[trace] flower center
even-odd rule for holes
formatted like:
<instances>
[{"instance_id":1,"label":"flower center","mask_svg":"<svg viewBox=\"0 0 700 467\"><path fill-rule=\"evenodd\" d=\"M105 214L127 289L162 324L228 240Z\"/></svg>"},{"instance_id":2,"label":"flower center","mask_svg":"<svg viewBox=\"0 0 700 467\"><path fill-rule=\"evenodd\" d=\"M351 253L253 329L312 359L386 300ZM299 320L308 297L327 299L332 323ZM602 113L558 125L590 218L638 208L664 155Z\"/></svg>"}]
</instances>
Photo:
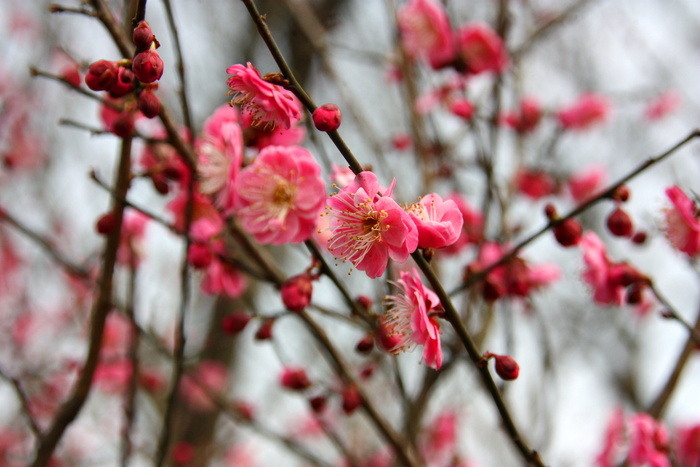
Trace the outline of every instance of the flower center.
<instances>
[{"instance_id":1,"label":"flower center","mask_svg":"<svg viewBox=\"0 0 700 467\"><path fill-rule=\"evenodd\" d=\"M275 205L280 206L286 206L290 205L294 198L294 189L289 184L284 181L279 181L273 193L272 200Z\"/></svg>"}]
</instances>

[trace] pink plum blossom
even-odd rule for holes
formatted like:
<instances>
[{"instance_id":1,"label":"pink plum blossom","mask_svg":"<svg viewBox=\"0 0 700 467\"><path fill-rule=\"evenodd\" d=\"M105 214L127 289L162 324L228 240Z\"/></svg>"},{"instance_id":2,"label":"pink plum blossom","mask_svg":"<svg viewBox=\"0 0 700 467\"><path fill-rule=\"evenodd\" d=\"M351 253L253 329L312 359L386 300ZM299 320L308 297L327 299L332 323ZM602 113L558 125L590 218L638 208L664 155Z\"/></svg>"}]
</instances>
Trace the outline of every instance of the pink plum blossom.
<instances>
[{"instance_id":1,"label":"pink plum blossom","mask_svg":"<svg viewBox=\"0 0 700 467\"><path fill-rule=\"evenodd\" d=\"M697 218L697 212L695 204L678 186L669 187L665 192L672 203L671 207L665 209L665 230L666 236L671 244L677 249L692 257L696 255L700 252L700 223Z\"/></svg>"},{"instance_id":2,"label":"pink plum blossom","mask_svg":"<svg viewBox=\"0 0 700 467\"><path fill-rule=\"evenodd\" d=\"M387 190L379 185L376 175L371 172L365 171L357 175L352 183L327 199L326 214L331 217L330 228L332 235L328 242L328 249L335 257L352 263L358 270L365 271L370 278L379 277L385 271L389 258L403 263L417 247L418 235L415 225L408 214L390 197L393 185Z\"/></svg>"},{"instance_id":3,"label":"pink plum blossom","mask_svg":"<svg viewBox=\"0 0 700 467\"><path fill-rule=\"evenodd\" d=\"M416 225L419 237L418 244L419 248L441 248L452 244L458 240L463 224L463 217L456 203L450 199L444 200L437 194L432 193L425 196L417 203L412 204L407 211Z\"/></svg>"},{"instance_id":4,"label":"pink plum blossom","mask_svg":"<svg viewBox=\"0 0 700 467\"><path fill-rule=\"evenodd\" d=\"M425 430L421 445L421 456L427 461L427 465L433 467L452 465L448 462L454 457L457 445L457 428L458 418L457 413L453 410L445 410L437 415Z\"/></svg>"},{"instance_id":5,"label":"pink plum blossom","mask_svg":"<svg viewBox=\"0 0 700 467\"><path fill-rule=\"evenodd\" d=\"M194 192L193 204L194 202L191 229L193 234L198 225L202 228L206 223L208 232L208 236L210 237L221 232L224 227L224 221L210 199L199 192ZM188 192L182 191L168 203L167 209L172 212L175 218L174 222L174 226L179 229L184 230L185 224L185 211L188 200Z\"/></svg>"},{"instance_id":6,"label":"pink plum blossom","mask_svg":"<svg viewBox=\"0 0 700 467\"><path fill-rule=\"evenodd\" d=\"M533 131L538 125L541 120L543 114L540 102L531 97L524 97L520 102L518 110L514 110L505 114L503 117L503 122L515 130L518 134L526 134Z\"/></svg>"},{"instance_id":7,"label":"pink plum blossom","mask_svg":"<svg viewBox=\"0 0 700 467\"><path fill-rule=\"evenodd\" d=\"M541 170L533 169L522 167L516 173L514 179L514 183L519 192L530 198L536 200L556 193L556 184L553 178L547 173Z\"/></svg>"},{"instance_id":8,"label":"pink plum blossom","mask_svg":"<svg viewBox=\"0 0 700 467\"><path fill-rule=\"evenodd\" d=\"M650 100L647 104L644 112L646 119L653 122L660 120L675 111L681 105L681 97L676 91L671 90L663 93Z\"/></svg>"},{"instance_id":9,"label":"pink plum blossom","mask_svg":"<svg viewBox=\"0 0 700 467\"><path fill-rule=\"evenodd\" d=\"M236 196L235 186L239 170L242 163L243 145L242 131L237 118L237 111L231 107L227 105L220 107L205 123L203 136L197 141L198 169L200 177L199 190L205 194L215 196L217 206L227 213L231 212L235 204Z\"/></svg>"},{"instance_id":10,"label":"pink plum blossom","mask_svg":"<svg viewBox=\"0 0 700 467\"><path fill-rule=\"evenodd\" d=\"M448 16L441 4L433 0L411 0L398 11L398 26L401 33L402 45L410 58L426 57L434 68L439 68L454 60L455 52L455 46Z\"/></svg>"},{"instance_id":11,"label":"pink plum blossom","mask_svg":"<svg viewBox=\"0 0 700 467\"><path fill-rule=\"evenodd\" d=\"M607 171L602 165L594 165L570 176L567 183L572 198L578 203L582 203L592 198L602 190L607 176Z\"/></svg>"},{"instance_id":12,"label":"pink plum blossom","mask_svg":"<svg viewBox=\"0 0 700 467\"><path fill-rule=\"evenodd\" d=\"M607 256L605 246L595 233L588 231L583 235L579 244L583 251L586 268L583 273L583 280L594 289L593 302L603 305L613 305L622 306L626 287L636 283L641 284L645 282L644 276L627 263L613 263Z\"/></svg>"},{"instance_id":13,"label":"pink plum blossom","mask_svg":"<svg viewBox=\"0 0 700 467\"><path fill-rule=\"evenodd\" d=\"M639 413L634 415L630 421L631 429L630 444L628 458L628 462L631 467L640 467L644 466L655 467L670 467L671 465L666 452L668 448L669 440L669 436L665 427L659 422L649 415L644 413Z\"/></svg>"},{"instance_id":14,"label":"pink plum blossom","mask_svg":"<svg viewBox=\"0 0 700 467\"><path fill-rule=\"evenodd\" d=\"M340 166L336 164L332 164L331 168L332 170L331 179L338 187L342 188L350 184L354 179L355 175L352 171L348 166Z\"/></svg>"},{"instance_id":15,"label":"pink plum blossom","mask_svg":"<svg viewBox=\"0 0 700 467\"><path fill-rule=\"evenodd\" d=\"M483 225L484 223L483 216L479 210L474 207L458 192L453 192L446 198L455 202L463 217L463 225L458 240L453 244L446 247L443 251L450 254L456 254L468 245L478 243L483 237Z\"/></svg>"},{"instance_id":16,"label":"pink plum blossom","mask_svg":"<svg viewBox=\"0 0 700 467\"><path fill-rule=\"evenodd\" d=\"M410 273L403 271L399 280L395 284L399 289L398 294L386 296L386 303L389 307L385 316L389 334L395 334L402 338L398 345L390 351L395 354L410 349L415 345L423 345L423 359L428 366L434 369L439 369L442 364L442 352L440 342L440 326L436 319L436 314L443 313L442 305L436 294L423 285L415 268Z\"/></svg>"},{"instance_id":17,"label":"pink plum blossom","mask_svg":"<svg viewBox=\"0 0 700 467\"><path fill-rule=\"evenodd\" d=\"M289 129L293 123L300 121L302 117L301 104L291 91L285 89L277 83L279 75L273 74L262 77L249 61L246 66L239 64L232 65L225 71L232 76L227 81L232 97L231 103L241 106L242 110L251 116L253 125L271 128L275 128L279 126Z\"/></svg>"},{"instance_id":18,"label":"pink plum blossom","mask_svg":"<svg viewBox=\"0 0 700 467\"><path fill-rule=\"evenodd\" d=\"M605 433L603 449L597 457L595 463L596 467L617 467L625 437L625 414L623 409L619 408L614 411L608 422Z\"/></svg>"},{"instance_id":19,"label":"pink plum blossom","mask_svg":"<svg viewBox=\"0 0 700 467\"><path fill-rule=\"evenodd\" d=\"M120 238L120 242L117 254L117 260L119 264L126 266L137 266L140 262L143 255L143 247L142 245L145 234L145 230L150 218L139 211L131 209L125 209L122 225L122 233Z\"/></svg>"},{"instance_id":20,"label":"pink plum blossom","mask_svg":"<svg viewBox=\"0 0 700 467\"><path fill-rule=\"evenodd\" d=\"M478 74L486 72L501 73L508 67L509 59L507 51L502 39L496 33L491 27L483 23L471 23L463 26L457 32L457 41L458 53L466 66L466 70L470 73L474 74Z\"/></svg>"},{"instance_id":21,"label":"pink plum blossom","mask_svg":"<svg viewBox=\"0 0 700 467\"><path fill-rule=\"evenodd\" d=\"M559 122L562 128L574 130L584 130L604 121L610 113L610 103L608 99L602 96L590 93L581 96L574 102L562 108L557 114Z\"/></svg>"},{"instance_id":22,"label":"pink plum blossom","mask_svg":"<svg viewBox=\"0 0 700 467\"><path fill-rule=\"evenodd\" d=\"M700 424L694 424L696 425L680 427L675 430L675 436L676 440L675 445L675 450L680 465L687 466L695 466L700 465Z\"/></svg>"},{"instance_id":23,"label":"pink plum blossom","mask_svg":"<svg viewBox=\"0 0 700 467\"><path fill-rule=\"evenodd\" d=\"M311 154L304 148L293 146L269 146L262 150L254 161L240 172L238 187L238 202L235 210L244 229L251 233L259 243L278 245L291 242L296 243L307 240L316 228L326 195L320 167Z\"/></svg>"}]
</instances>

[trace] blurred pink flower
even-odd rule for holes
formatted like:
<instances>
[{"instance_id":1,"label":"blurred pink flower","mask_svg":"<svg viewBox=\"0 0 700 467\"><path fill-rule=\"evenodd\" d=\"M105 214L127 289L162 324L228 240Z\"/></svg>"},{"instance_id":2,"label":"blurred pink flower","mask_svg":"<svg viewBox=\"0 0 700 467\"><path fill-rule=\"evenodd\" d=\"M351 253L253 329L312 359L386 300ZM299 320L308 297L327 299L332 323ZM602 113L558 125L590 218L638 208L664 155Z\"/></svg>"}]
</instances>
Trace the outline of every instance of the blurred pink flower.
<instances>
[{"instance_id":1,"label":"blurred pink flower","mask_svg":"<svg viewBox=\"0 0 700 467\"><path fill-rule=\"evenodd\" d=\"M700 424L682 427L676 429L675 437L676 439L675 446L675 450L678 460L682 466L696 466L700 465Z\"/></svg>"},{"instance_id":2,"label":"blurred pink flower","mask_svg":"<svg viewBox=\"0 0 700 467\"><path fill-rule=\"evenodd\" d=\"M416 249L418 241L417 230L409 215L390 197L393 186L386 190L378 184L376 175L371 172L364 171L357 175L352 183L328 198L326 212L330 217L330 229L333 234L328 243L328 249L337 258L351 262L358 270L365 271L370 278L379 277L385 271L389 258L401 263Z\"/></svg>"},{"instance_id":3,"label":"blurred pink flower","mask_svg":"<svg viewBox=\"0 0 700 467\"><path fill-rule=\"evenodd\" d=\"M571 175L567 182L570 193L574 200L579 203L583 203L598 194L602 189L607 176L607 171L604 166L597 165L593 165L575 174Z\"/></svg>"},{"instance_id":4,"label":"blurred pink flower","mask_svg":"<svg viewBox=\"0 0 700 467\"><path fill-rule=\"evenodd\" d=\"M456 242L446 247L442 251L449 254L456 254L469 244L477 244L483 237L483 216L479 210L475 208L458 192L453 192L446 198L455 202L463 217L463 226L461 230L460 235Z\"/></svg>"},{"instance_id":5,"label":"blurred pink flower","mask_svg":"<svg viewBox=\"0 0 700 467\"><path fill-rule=\"evenodd\" d=\"M205 194L215 196L217 206L221 208L224 213L230 213L236 202L236 191L235 186L242 161L243 147L243 140L241 128L237 121L237 111L231 107L226 105L218 108L210 118L205 122L203 135L197 142L196 147L198 158L198 169L200 176L199 190Z\"/></svg>"},{"instance_id":6,"label":"blurred pink flower","mask_svg":"<svg viewBox=\"0 0 700 467\"><path fill-rule=\"evenodd\" d=\"M302 367L285 366L282 370L279 377L279 382L282 387L292 390L298 391L302 391L311 386L311 382L308 377L306 372Z\"/></svg>"},{"instance_id":7,"label":"blurred pink flower","mask_svg":"<svg viewBox=\"0 0 700 467\"><path fill-rule=\"evenodd\" d=\"M439 68L453 61L455 56L455 46L448 16L441 4L432 0L411 0L398 11L398 26L401 33L402 45L410 58L426 57L433 68Z\"/></svg>"},{"instance_id":8,"label":"blurred pink flower","mask_svg":"<svg viewBox=\"0 0 700 467\"><path fill-rule=\"evenodd\" d=\"M470 23L460 28L456 33L457 41L458 53L464 62L469 73L476 74L486 72L501 73L508 67L509 59L506 48L502 40L493 30L489 25L482 23Z\"/></svg>"},{"instance_id":9,"label":"blurred pink flower","mask_svg":"<svg viewBox=\"0 0 700 467\"><path fill-rule=\"evenodd\" d=\"M667 116L675 111L681 105L681 96L675 91L671 90L663 93L648 101L644 113L648 121L657 121Z\"/></svg>"},{"instance_id":10,"label":"blurred pink flower","mask_svg":"<svg viewBox=\"0 0 700 467\"><path fill-rule=\"evenodd\" d=\"M606 119L610 112L610 103L608 99L599 95L590 93L582 95L574 102L562 108L557 114L559 122L562 128L574 130L583 130L602 122Z\"/></svg>"},{"instance_id":11,"label":"blurred pink flower","mask_svg":"<svg viewBox=\"0 0 700 467\"><path fill-rule=\"evenodd\" d=\"M274 74L262 77L249 61L246 66L239 64L232 65L225 71L231 75L227 82L232 95L232 104L239 105L244 112L250 115L254 126L273 128L280 126L289 129L293 123L301 120L302 116L301 104L292 92L273 82L278 75Z\"/></svg>"},{"instance_id":12,"label":"blurred pink flower","mask_svg":"<svg viewBox=\"0 0 700 467\"><path fill-rule=\"evenodd\" d=\"M395 354L410 349L415 345L423 345L423 360L430 368L439 369L442 364L442 352L440 342L440 326L434 315L442 312L442 305L437 295L423 285L415 268L410 272L401 272L400 278L395 284L399 289L398 294L386 296L386 303L389 307L385 316L385 322L390 335L398 335L403 339L390 351Z\"/></svg>"},{"instance_id":13,"label":"blurred pink flower","mask_svg":"<svg viewBox=\"0 0 700 467\"><path fill-rule=\"evenodd\" d=\"M625 414L623 409L617 408L613 413L609 419L605 434L603 449L597 457L595 463L596 467L615 467L619 464L621 451L625 438Z\"/></svg>"},{"instance_id":14,"label":"blurred pink flower","mask_svg":"<svg viewBox=\"0 0 700 467\"><path fill-rule=\"evenodd\" d=\"M224 227L224 221L210 199L199 192L194 192L194 201L191 229L190 229L193 234L199 229L206 227L208 236L212 236L221 232ZM168 203L166 207L174 216L174 226L179 229L184 230L185 224L185 210L188 200L188 195L187 191L181 191Z\"/></svg>"},{"instance_id":15,"label":"blurred pink flower","mask_svg":"<svg viewBox=\"0 0 700 467\"><path fill-rule=\"evenodd\" d=\"M557 189L554 179L547 173L541 170L527 168L521 167L516 173L514 177L514 183L519 192L532 199L536 200L556 193Z\"/></svg>"},{"instance_id":16,"label":"blurred pink flower","mask_svg":"<svg viewBox=\"0 0 700 467\"><path fill-rule=\"evenodd\" d=\"M697 255L700 251L700 223L697 217L697 210L694 202L676 185L667 189L665 193L672 202L672 206L665 209L665 230L666 236L673 247L686 254L691 257Z\"/></svg>"},{"instance_id":17,"label":"blurred pink flower","mask_svg":"<svg viewBox=\"0 0 700 467\"><path fill-rule=\"evenodd\" d=\"M117 262L122 265L127 266L138 266L144 254L142 245L145 234L145 230L150 218L141 212L128 207L124 212L120 242L117 254Z\"/></svg>"},{"instance_id":18,"label":"blurred pink flower","mask_svg":"<svg viewBox=\"0 0 700 467\"><path fill-rule=\"evenodd\" d=\"M278 245L291 242L298 243L308 239L316 228L326 195L325 186L321 176L320 166L306 149L294 146L269 146L262 150L254 161L240 172L238 187L238 202L235 210L244 229L251 233L259 243Z\"/></svg>"},{"instance_id":19,"label":"blurred pink flower","mask_svg":"<svg viewBox=\"0 0 700 467\"><path fill-rule=\"evenodd\" d=\"M452 244L458 240L463 224L463 217L456 203L450 199L444 200L437 194L432 193L425 196L417 203L412 204L407 211L417 227L419 237L418 242L419 248L441 248Z\"/></svg>"},{"instance_id":20,"label":"blurred pink flower","mask_svg":"<svg viewBox=\"0 0 700 467\"><path fill-rule=\"evenodd\" d=\"M331 169L332 167L331 179L338 187L342 188L350 184L354 180L355 176L351 169L347 166L340 166L336 164L332 164Z\"/></svg>"},{"instance_id":21,"label":"blurred pink flower","mask_svg":"<svg viewBox=\"0 0 700 467\"><path fill-rule=\"evenodd\" d=\"M669 440L668 432L662 423L658 422L648 414L642 413L638 413L633 416L630 422L631 426L630 444L628 458L628 462L631 467L640 467L644 466L655 467L670 467L671 465L666 452L668 448Z\"/></svg>"},{"instance_id":22,"label":"blurred pink flower","mask_svg":"<svg viewBox=\"0 0 700 467\"><path fill-rule=\"evenodd\" d=\"M211 295L221 295L233 298L239 297L245 290L247 283L242 273L232 265L226 262L217 255L224 253L224 245L221 239L211 243L212 254L212 258L210 263L206 267L205 273L200 285L202 292Z\"/></svg>"},{"instance_id":23,"label":"blurred pink flower","mask_svg":"<svg viewBox=\"0 0 700 467\"><path fill-rule=\"evenodd\" d=\"M458 417L454 410L448 409L438 414L429 425L423 431L421 446L421 455L428 466L435 467L450 465L449 461L453 459L456 453L457 441L457 427Z\"/></svg>"},{"instance_id":24,"label":"blurred pink flower","mask_svg":"<svg viewBox=\"0 0 700 467\"><path fill-rule=\"evenodd\" d=\"M503 122L515 130L518 134L525 134L533 131L538 125L541 120L543 114L540 103L535 98L529 97L524 97L520 102L518 110L514 110L503 115Z\"/></svg>"}]
</instances>

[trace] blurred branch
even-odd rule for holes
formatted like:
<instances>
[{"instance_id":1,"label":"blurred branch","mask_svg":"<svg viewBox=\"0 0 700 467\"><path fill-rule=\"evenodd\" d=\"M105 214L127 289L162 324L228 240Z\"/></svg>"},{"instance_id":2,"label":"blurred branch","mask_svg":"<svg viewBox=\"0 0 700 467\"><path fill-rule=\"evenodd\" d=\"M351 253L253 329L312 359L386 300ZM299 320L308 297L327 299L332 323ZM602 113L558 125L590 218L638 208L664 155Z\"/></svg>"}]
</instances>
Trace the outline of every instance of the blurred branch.
<instances>
[{"instance_id":1,"label":"blurred branch","mask_svg":"<svg viewBox=\"0 0 700 467\"><path fill-rule=\"evenodd\" d=\"M175 22L172 7L170 0L163 0L169 26L172 32L174 43L174 47L177 59L176 67L180 81L180 90L178 92L180 99L185 127L189 130L190 135L196 135L193 125L189 103L187 89L187 83L186 74L179 34L177 26Z\"/></svg>"},{"instance_id":2,"label":"blurred branch","mask_svg":"<svg viewBox=\"0 0 700 467\"><path fill-rule=\"evenodd\" d=\"M12 387L19 401L20 401L21 411L38 443L42 439L43 434L38 424L32 415L28 398L21 385L20 381L17 379L8 375L4 370L0 369L0 377L8 381Z\"/></svg>"}]
</instances>

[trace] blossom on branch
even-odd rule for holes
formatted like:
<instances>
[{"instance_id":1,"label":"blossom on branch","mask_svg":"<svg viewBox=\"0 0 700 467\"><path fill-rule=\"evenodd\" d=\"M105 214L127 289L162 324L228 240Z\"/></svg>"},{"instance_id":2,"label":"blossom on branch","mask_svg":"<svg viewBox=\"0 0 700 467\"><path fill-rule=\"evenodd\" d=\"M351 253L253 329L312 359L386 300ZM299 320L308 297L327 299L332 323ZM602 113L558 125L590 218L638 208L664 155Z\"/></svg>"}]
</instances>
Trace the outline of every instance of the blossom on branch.
<instances>
[{"instance_id":1,"label":"blossom on branch","mask_svg":"<svg viewBox=\"0 0 700 467\"><path fill-rule=\"evenodd\" d=\"M426 57L433 68L439 68L454 60L455 52L455 45L449 19L446 12L441 4L432 0L411 0L402 7L398 14L398 26L401 33L402 46L410 58Z\"/></svg>"},{"instance_id":2,"label":"blossom on branch","mask_svg":"<svg viewBox=\"0 0 700 467\"><path fill-rule=\"evenodd\" d=\"M666 237L673 246L675 248L691 257L697 255L700 250L700 222L697 217L697 210L694 202L676 185L667 189L665 193L672 202L672 206L664 210L666 224L665 229Z\"/></svg>"},{"instance_id":3,"label":"blossom on branch","mask_svg":"<svg viewBox=\"0 0 700 467\"><path fill-rule=\"evenodd\" d=\"M246 66L239 64L233 65L226 70L228 74L232 75L227 82L232 96L231 103L241 106L242 110L252 117L253 124L257 126L275 128L279 126L289 129L293 123L302 119L301 105L293 93L279 85L279 74L270 74L262 77L249 61Z\"/></svg>"},{"instance_id":4,"label":"blossom on branch","mask_svg":"<svg viewBox=\"0 0 700 467\"><path fill-rule=\"evenodd\" d=\"M351 262L358 270L365 271L370 278L376 278L384 273L389 258L403 263L416 248L418 243L418 233L415 225L408 214L390 197L393 185L388 190L380 186L374 173L365 171L357 175L352 182L327 200L326 212L331 218L329 225L332 235L328 242L328 249L336 258Z\"/></svg>"},{"instance_id":5,"label":"blossom on branch","mask_svg":"<svg viewBox=\"0 0 700 467\"><path fill-rule=\"evenodd\" d=\"M416 345L423 345L423 360L430 368L437 369L441 367L443 358L440 341L440 325L435 318L443 312L442 304L436 294L423 285L415 268L410 272L402 272L400 278L395 284L400 289L397 294L385 297L385 302L389 307L386 313L385 322L389 335L395 335L402 338L390 351L395 354L411 349Z\"/></svg>"},{"instance_id":6,"label":"blossom on branch","mask_svg":"<svg viewBox=\"0 0 700 467\"><path fill-rule=\"evenodd\" d=\"M269 146L262 150L254 161L240 172L238 186L238 197L235 211L244 229L251 233L259 243L279 245L286 243L297 243L307 240L316 228L326 195L325 186L321 176L320 166L306 149L294 146Z\"/></svg>"},{"instance_id":7,"label":"blossom on branch","mask_svg":"<svg viewBox=\"0 0 700 467\"><path fill-rule=\"evenodd\" d=\"M419 248L441 248L455 243L459 237L463 226L463 217L456 203L451 199L444 200L437 194L432 193L425 196L417 203L412 204L407 211L416 225L419 237L418 244Z\"/></svg>"}]
</instances>

